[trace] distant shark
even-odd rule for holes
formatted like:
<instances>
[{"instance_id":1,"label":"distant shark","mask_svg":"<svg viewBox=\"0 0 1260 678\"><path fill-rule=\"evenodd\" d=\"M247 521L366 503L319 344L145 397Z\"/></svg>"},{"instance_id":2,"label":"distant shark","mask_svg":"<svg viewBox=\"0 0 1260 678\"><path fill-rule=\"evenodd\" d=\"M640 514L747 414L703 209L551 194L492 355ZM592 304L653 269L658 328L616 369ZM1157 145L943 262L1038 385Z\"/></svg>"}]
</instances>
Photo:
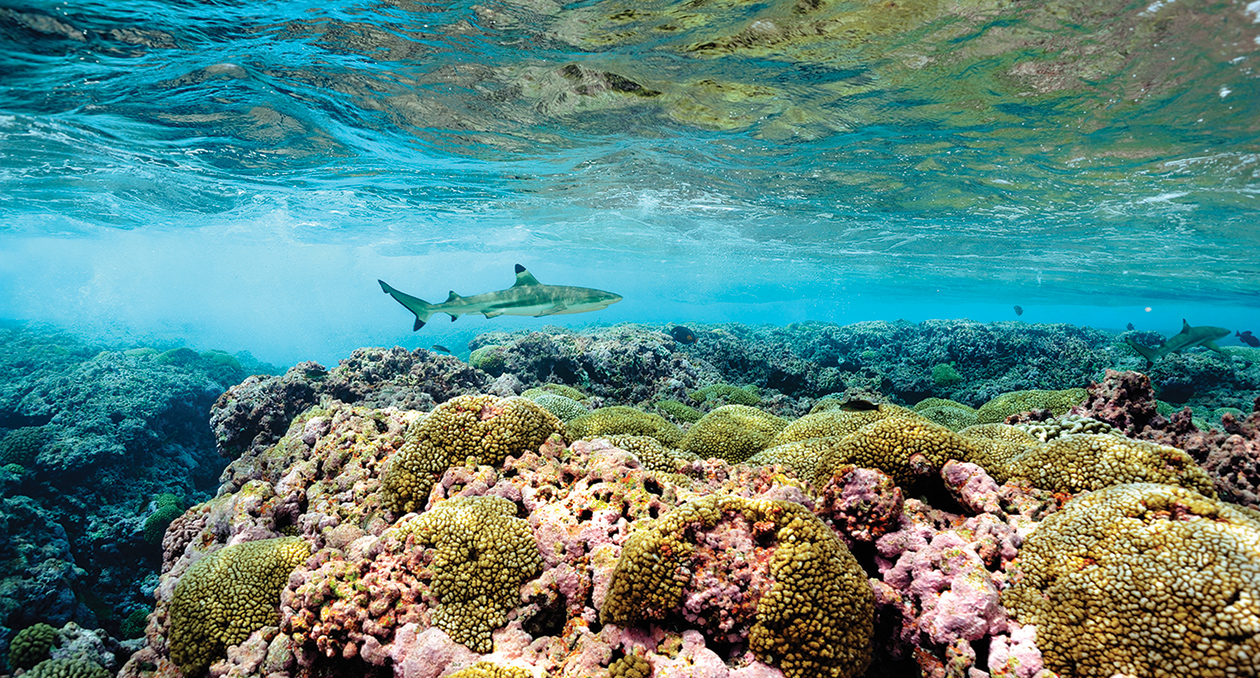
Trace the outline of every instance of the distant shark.
<instances>
[{"instance_id":1,"label":"distant shark","mask_svg":"<svg viewBox=\"0 0 1260 678\"><path fill-rule=\"evenodd\" d=\"M1206 326L1190 327L1184 318L1181 332L1166 340L1160 347L1154 348L1148 347L1137 343L1127 336L1125 341L1148 361L1148 367L1160 358L1171 353L1183 351L1195 346L1202 346L1218 353L1228 360L1229 356L1213 342L1217 339L1229 336L1229 330L1220 327Z\"/></svg>"},{"instance_id":2,"label":"distant shark","mask_svg":"<svg viewBox=\"0 0 1260 678\"><path fill-rule=\"evenodd\" d=\"M413 332L424 326L431 315L444 312L454 321L462 314L482 314L487 318L508 315L541 317L551 315L579 313L600 310L623 299L620 295L591 288L540 284L521 264L515 264L516 282L508 289L463 297L451 290L446 301L440 304L433 304L398 291L383 281L378 280L382 290L416 315Z\"/></svg>"}]
</instances>

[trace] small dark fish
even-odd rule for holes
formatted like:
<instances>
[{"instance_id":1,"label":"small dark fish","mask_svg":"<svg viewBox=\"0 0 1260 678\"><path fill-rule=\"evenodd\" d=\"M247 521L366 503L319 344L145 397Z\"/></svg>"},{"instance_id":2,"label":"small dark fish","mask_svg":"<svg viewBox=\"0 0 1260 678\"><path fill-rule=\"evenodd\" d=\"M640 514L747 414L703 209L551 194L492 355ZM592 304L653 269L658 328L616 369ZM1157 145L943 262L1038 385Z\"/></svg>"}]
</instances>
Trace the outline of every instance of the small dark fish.
<instances>
[{"instance_id":1,"label":"small dark fish","mask_svg":"<svg viewBox=\"0 0 1260 678\"><path fill-rule=\"evenodd\" d=\"M452 354L451 350L444 346L436 344L433 344L431 348L433 351L446 354Z\"/></svg>"},{"instance_id":2,"label":"small dark fish","mask_svg":"<svg viewBox=\"0 0 1260 678\"><path fill-rule=\"evenodd\" d=\"M841 404L840 409L844 411L869 411L878 409L879 405L868 400L856 398L852 398Z\"/></svg>"},{"instance_id":3,"label":"small dark fish","mask_svg":"<svg viewBox=\"0 0 1260 678\"><path fill-rule=\"evenodd\" d=\"M684 344L694 344L697 340L693 332L689 329L683 326L675 326L670 330L670 334L673 339Z\"/></svg>"},{"instance_id":4,"label":"small dark fish","mask_svg":"<svg viewBox=\"0 0 1260 678\"><path fill-rule=\"evenodd\" d=\"M1135 330L1135 326L1131 322L1126 325L1126 330L1131 331Z\"/></svg>"},{"instance_id":5,"label":"small dark fish","mask_svg":"<svg viewBox=\"0 0 1260 678\"><path fill-rule=\"evenodd\" d=\"M1236 337L1238 337L1242 343L1252 347L1260 347L1260 337L1256 337L1251 331L1244 331L1240 333L1236 331Z\"/></svg>"},{"instance_id":6,"label":"small dark fish","mask_svg":"<svg viewBox=\"0 0 1260 678\"><path fill-rule=\"evenodd\" d=\"M1021 306L1017 305L1016 304L1013 308L1015 313L1017 316L1021 316L1023 314L1023 310Z\"/></svg>"}]
</instances>

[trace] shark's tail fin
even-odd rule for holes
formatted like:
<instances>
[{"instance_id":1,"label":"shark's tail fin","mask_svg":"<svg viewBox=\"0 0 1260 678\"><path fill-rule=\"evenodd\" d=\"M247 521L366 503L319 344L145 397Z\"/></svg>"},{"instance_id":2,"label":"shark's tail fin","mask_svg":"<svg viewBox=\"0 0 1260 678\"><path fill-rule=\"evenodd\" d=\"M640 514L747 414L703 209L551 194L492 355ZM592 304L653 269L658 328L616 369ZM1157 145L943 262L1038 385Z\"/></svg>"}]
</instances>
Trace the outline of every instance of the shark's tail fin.
<instances>
[{"instance_id":1,"label":"shark's tail fin","mask_svg":"<svg viewBox=\"0 0 1260 678\"><path fill-rule=\"evenodd\" d=\"M1160 356L1157 350L1137 343L1132 338L1126 337L1125 339L1126 343L1146 359L1149 367L1153 365Z\"/></svg>"},{"instance_id":2,"label":"shark's tail fin","mask_svg":"<svg viewBox=\"0 0 1260 678\"><path fill-rule=\"evenodd\" d=\"M384 292L388 294L406 308L414 313L416 317L413 327L413 331L417 331L425 325L433 310L434 305L417 298L398 291L383 281L378 279L379 284Z\"/></svg>"}]
</instances>

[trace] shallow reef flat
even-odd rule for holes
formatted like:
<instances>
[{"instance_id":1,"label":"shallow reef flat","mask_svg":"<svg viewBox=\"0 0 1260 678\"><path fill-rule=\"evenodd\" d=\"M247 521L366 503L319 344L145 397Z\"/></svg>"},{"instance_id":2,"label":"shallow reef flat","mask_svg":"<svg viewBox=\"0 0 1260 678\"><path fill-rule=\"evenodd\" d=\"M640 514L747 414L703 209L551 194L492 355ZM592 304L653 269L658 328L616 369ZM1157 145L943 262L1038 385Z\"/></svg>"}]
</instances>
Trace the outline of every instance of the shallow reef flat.
<instances>
[{"instance_id":1,"label":"shallow reef flat","mask_svg":"<svg viewBox=\"0 0 1260 678\"><path fill-rule=\"evenodd\" d=\"M212 496L187 493L166 504L160 551L151 571L152 609L125 631L63 611L44 619L6 618L9 673L155 676L501 676L884 677L1255 676L1260 667L1260 370L1250 349L1174 354L1148 372L1120 335L1066 325L932 321L789 326L691 325L692 344L675 341L668 326L627 325L578 331L557 328L480 335L467 362L424 350L363 348L330 369L312 362L241 379L207 406L211 441L225 464ZM6 525L12 535L16 504L36 499L5 493Z\"/></svg>"}]
</instances>

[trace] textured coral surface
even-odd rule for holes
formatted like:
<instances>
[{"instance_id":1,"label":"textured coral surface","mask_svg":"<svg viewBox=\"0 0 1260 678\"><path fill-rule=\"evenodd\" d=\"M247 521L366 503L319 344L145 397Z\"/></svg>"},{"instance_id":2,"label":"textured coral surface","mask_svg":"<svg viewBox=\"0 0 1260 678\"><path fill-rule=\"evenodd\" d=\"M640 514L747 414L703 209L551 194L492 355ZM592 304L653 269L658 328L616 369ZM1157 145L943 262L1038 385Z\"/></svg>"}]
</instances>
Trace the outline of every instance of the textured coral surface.
<instances>
[{"instance_id":1,"label":"textured coral surface","mask_svg":"<svg viewBox=\"0 0 1260 678\"><path fill-rule=\"evenodd\" d=\"M186 450L160 408L161 383L177 396L229 365L219 353L182 350L72 354L48 369L108 380L119 422L108 417L102 396L47 379L0 438L10 464L0 468L1 562L24 575L0 579L1 643L20 652L30 644L16 632L45 619L60 627L45 673L91 675L93 665L130 677L196 675L272 678L503 676L696 676L727 677L892 676L1052 678L1057 675L1193 675L1205 666L1247 676L1255 592L1250 578L1260 419L1249 402L1196 382L1207 398L1182 411L1154 398L1161 386L1137 373L1100 370L1128 359L1093 331L1039 330L1020 337L1019 324L931 323L777 328L694 325L697 342L683 345L659 328L629 326L582 332L553 329L479 337L483 369L423 350L362 349L333 369L303 362L283 375L242 378L210 408L211 387L195 397L215 423L195 452ZM133 491L127 520L105 521L117 508L69 521L87 498L103 492L125 458L138 460L143 492ZM145 595L115 611L114 621L146 636L129 644L64 623L108 611L84 584ZM148 545L151 574L140 582L95 566L118 545ZM53 472L83 462L97 486L55 502L46 493ZM42 394L54 394L88 413L83 424L35 418L50 402ZM225 466L217 482L193 481L216 440ZM1183 582L1200 598L1147 593ZM932 380L933 367L951 362L961 379ZM157 376L109 375L149 365ZM1133 483L1165 482L1133 499ZM157 450L174 455L146 466Z\"/></svg>"}]
</instances>

